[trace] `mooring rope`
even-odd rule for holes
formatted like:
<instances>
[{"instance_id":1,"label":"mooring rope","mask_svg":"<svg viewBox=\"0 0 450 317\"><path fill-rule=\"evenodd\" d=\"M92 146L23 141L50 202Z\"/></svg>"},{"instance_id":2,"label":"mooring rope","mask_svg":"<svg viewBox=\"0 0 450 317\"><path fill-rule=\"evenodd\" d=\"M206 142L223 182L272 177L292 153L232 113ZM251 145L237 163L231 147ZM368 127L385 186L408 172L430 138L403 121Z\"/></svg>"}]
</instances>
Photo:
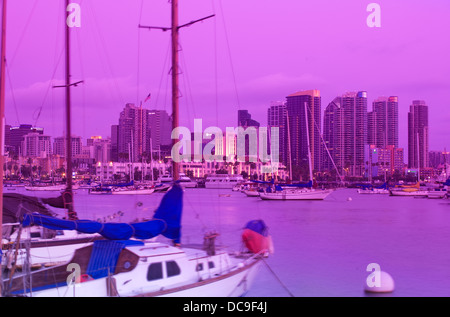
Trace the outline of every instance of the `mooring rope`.
<instances>
[{"instance_id":1,"label":"mooring rope","mask_svg":"<svg viewBox=\"0 0 450 317\"><path fill-rule=\"evenodd\" d=\"M263 262L272 274L277 280L283 288L287 291L290 296L291 297L295 297L284 284L276 274L271 268L267 262L266 262L264 258L263 257Z\"/></svg>"}]
</instances>

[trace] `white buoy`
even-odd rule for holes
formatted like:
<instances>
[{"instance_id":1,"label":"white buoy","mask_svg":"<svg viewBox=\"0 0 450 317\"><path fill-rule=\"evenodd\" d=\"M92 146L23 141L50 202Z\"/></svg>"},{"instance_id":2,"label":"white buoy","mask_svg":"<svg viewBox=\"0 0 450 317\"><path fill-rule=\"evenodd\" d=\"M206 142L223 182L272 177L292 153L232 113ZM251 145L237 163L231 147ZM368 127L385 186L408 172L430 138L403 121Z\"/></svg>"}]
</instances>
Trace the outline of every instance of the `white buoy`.
<instances>
[{"instance_id":1,"label":"white buoy","mask_svg":"<svg viewBox=\"0 0 450 317\"><path fill-rule=\"evenodd\" d=\"M370 283L369 280L366 280L365 291L371 293L384 293L393 292L395 287L394 280L387 272L381 271L379 273L379 279L378 283Z\"/></svg>"},{"instance_id":2,"label":"white buoy","mask_svg":"<svg viewBox=\"0 0 450 317\"><path fill-rule=\"evenodd\" d=\"M352 199L353 198L349 197L348 196L347 201L352 201Z\"/></svg>"}]
</instances>

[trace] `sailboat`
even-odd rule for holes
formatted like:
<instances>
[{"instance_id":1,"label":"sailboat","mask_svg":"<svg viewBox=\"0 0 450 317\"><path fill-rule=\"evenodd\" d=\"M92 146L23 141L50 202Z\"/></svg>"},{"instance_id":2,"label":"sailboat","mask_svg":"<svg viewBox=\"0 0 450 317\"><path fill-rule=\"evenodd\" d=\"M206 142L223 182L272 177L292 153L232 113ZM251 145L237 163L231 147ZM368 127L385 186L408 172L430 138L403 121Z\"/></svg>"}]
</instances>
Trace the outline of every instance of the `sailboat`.
<instances>
[{"instance_id":1,"label":"sailboat","mask_svg":"<svg viewBox=\"0 0 450 317\"><path fill-rule=\"evenodd\" d=\"M48 297L61 296L93 297L118 296L142 297L165 296L183 296L187 297L204 296L242 296L247 292L255 278L262 260L271 250L271 240L266 226L262 220L249 221L245 227L242 239L247 251L231 254L216 247L215 242L216 234L207 235L201 248L181 246L181 220L183 205L183 189L176 181L171 188L164 196L152 219L146 222L132 223L102 223L86 220L77 220L76 214L66 220L36 213L26 213L22 218L21 227L25 228L35 225L50 229L99 235L103 238L75 250L70 258L50 267L45 267L32 272L26 271L22 274L14 274L14 269L3 282L2 294L10 296L44 296ZM172 36L178 32L177 17L177 0L172 0ZM160 235L171 240L173 244L148 241ZM174 179L179 176L175 161L174 163ZM175 124L179 123L174 112ZM28 260L23 266L30 265ZM176 76L177 72L171 71Z\"/></svg>"},{"instance_id":2,"label":"sailboat","mask_svg":"<svg viewBox=\"0 0 450 317\"><path fill-rule=\"evenodd\" d=\"M371 184L367 185L359 185L360 188L356 191L360 194L389 194L389 188L387 183L384 183L380 186L375 187Z\"/></svg>"},{"instance_id":3,"label":"sailboat","mask_svg":"<svg viewBox=\"0 0 450 317\"><path fill-rule=\"evenodd\" d=\"M259 193L259 197L263 200L322 200L326 198L333 190L329 189L317 189L313 188L313 176L312 171L311 152L309 139L308 118L308 112L306 103L304 104L305 112L307 138L309 170L309 174L310 180L307 184L287 184L283 185L279 184L275 184L272 186L267 187L265 191Z\"/></svg>"},{"instance_id":4,"label":"sailboat","mask_svg":"<svg viewBox=\"0 0 450 317\"><path fill-rule=\"evenodd\" d=\"M247 232L242 236L250 252L231 255L224 250L216 249L214 240L217 235L206 236L203 248L187 247L180 247L183 188L176 183L162 200L151 221L136 223L115 223L103 224L98 222L85 220L63 220L36 213L24 215L23 227L35 224L49 228L64 230L76 230L86 233L99 233L103 238L76 250L71 258L63 263L31 272L28 277L23 274L18 274L3 281L9 296L43 296L47 297L62 296L92 297L119 296L143 297L164 296L241 296L247 291L256 276L261 260L269 251L270 239L264 222L260 220L249 222L245 228ZM163 243L146 241L160 234L173 241L174 245ZM73 280L69 269L75 262L78 271ZM25 285L24 280L32 280L32 285ZM249 229L252 235L249 239Z\"/></svg>"}]
</instances>

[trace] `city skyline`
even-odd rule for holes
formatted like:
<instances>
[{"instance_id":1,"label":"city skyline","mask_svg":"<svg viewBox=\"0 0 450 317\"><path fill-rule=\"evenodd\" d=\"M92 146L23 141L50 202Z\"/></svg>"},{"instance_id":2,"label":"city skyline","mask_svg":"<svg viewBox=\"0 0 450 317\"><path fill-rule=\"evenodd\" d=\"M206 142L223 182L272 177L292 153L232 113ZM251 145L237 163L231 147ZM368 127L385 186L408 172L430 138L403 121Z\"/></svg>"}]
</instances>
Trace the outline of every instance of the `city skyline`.
<instances>
[{"instance_id":1,"label":"city skyline","mask_svg":"<svg viewBox=\"0 0 450 317\"><path fill-rule=\"evenodd\" d=\"M272 101L281 100L294 91L316 89L321 91L322 104L321 111L337 96L349 91L367 91L369 105L381 96L398 96L399 147L407 149L407 112L413 100L425 100L429 108L430 141L429 150L443 150L448 147L449 133L446 124L450 118L446 106L450 101L448 74L450 67L445 61L450 52L449 43L441 38L441 30L449 29L449 20L444 18L450 11L450 3L443 1L424 4L380 1L382 22L381 28L369 28L366 24L367 4L360 1L298 3L294 1L257 5L252 1L244 3L216 1L212 3L198 0L190 6L180 3L180 20L187 21L214 13L216 18L184 30L180 38L182 48L181 115L181 125L191 127L195 118L202 118L206 125L234 126L237 110L247 109L256 121L266 125L267 109ZM93 135L111 136L110 126L116 122L116 116L126 103L140 104L151 91L151 99L144 103L144 107L170 111L167 59L168 33L137 29L138 24L168 25L170 12L168 4L131 1L127 6L117 1L82 3L82 28L72 30L72 69L74 79L83 79L85 83L73 89L73 134L88 138ZM48 88L62 79L62 61L59 57L63 42L62 25L63 6L25 0L25 7L12 3L8 5L6 120L9 125L25 123L46 127L49 135L63 135L63 91ZM293 38L299 38L301 43L296 44ZM251 9L254 15L245 14Z\"/></svg>"}]
</instances>

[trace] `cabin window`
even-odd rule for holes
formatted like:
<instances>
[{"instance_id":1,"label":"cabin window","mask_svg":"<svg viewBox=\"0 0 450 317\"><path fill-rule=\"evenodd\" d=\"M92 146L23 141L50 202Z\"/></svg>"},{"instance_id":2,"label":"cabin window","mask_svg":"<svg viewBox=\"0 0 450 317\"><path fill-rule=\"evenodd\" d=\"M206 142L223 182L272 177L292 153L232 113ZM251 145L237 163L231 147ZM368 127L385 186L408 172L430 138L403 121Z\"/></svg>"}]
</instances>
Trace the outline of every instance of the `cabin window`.
<instances>
[{"instance_id":1,"label":"cabin window","mask_svg":"<svg viewBox=\"0 0 450 317\"><path fill-rule=\"evenodd\" d=\"M31 232L30 234L31 238L39 238L41 237L41 233L39 232Z\"/></svg>"},{"instance_id":2,"label":"cabin window","mask_svg":"<svg viewBox=\"0 0 450 317\"><path fill-rule=\"evenodd\" d=\"M209 269L213 269L215 266L214 262L210 261L209 260L208 265Z\"/></svg>"},{"instance_id":3,"label":"cabin window","mask_svg":"<svg viewBox=\"0 0 450 317\"><path fill-rule=\"evenodd\" d=\"M167 261L166 263L167 277L170 277L175 276L180 274L180 269L178 265L175 261Z\"/></svg>"},{"instance_id":4,"label":"cabin window","mask_svg":"<svg viewBox=\"0 0 450 317\"><path fill-rule=\"evenodd\" d=\"M162 264L163 263L159 262L157 263L153 263L149 266L147 274L147 280L150 281L160 279L163 277Z\"/></svg>"},{"instance_id":5,"label":"cabin window","mask_svg":"<svg viewBox=\"0 0 450 317\"><path fill-rule=\"evenodd\" d=\"M196 267L196 271L199 272L199 271L203 271L203 263L198 263Z\"/></svg>"}]
</instances>

